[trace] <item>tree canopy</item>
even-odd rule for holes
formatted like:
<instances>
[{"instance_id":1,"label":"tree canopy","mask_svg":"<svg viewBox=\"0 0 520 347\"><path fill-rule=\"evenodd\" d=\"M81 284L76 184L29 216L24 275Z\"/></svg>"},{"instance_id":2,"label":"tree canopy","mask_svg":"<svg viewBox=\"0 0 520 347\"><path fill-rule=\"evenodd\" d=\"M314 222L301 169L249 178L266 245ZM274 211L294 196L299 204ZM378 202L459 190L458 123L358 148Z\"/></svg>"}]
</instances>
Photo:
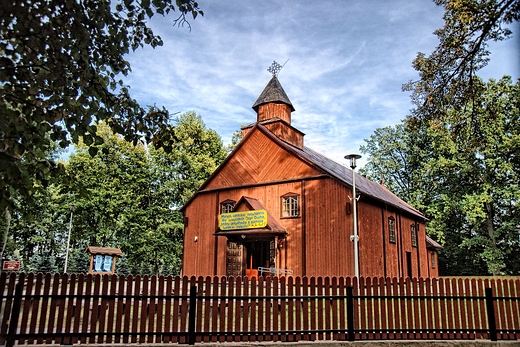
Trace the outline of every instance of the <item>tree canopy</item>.
<instances>
[{"instance_id":1,"label":"tree canopy","mask_svg":"<svg viewBox=\"0 0 520 347\"><path fill-rule=\"evenodd\" d=\"M506 40L512 36L512 31L506 26L520 19L520 0L434 0L436 4L445 8L444 21L444 26L435 32L439 39L439 43L435 50L428 56L420 52L413 63L414 67L419 73L420 79L416 81L411 81L404 86L405 90L412 91L412 100L416 107L408 121L414 122L447 116L444 112L446 108L464 109L467 100L479 95L479 85L476 81L478 70L487 65L490 58L489 42Z\"/></svg>"},{"instance_id":2,"label":"tree canopy","mask_svg":"<svg viewBox=\"0 0 520 347\"><path fill-rule=\"evenodd\" d=\"M80 140L67 161L63 162L66 175L47 186L36 190L33 204L17 204L14 210L6 252L10 258L22 260L24 271L63 271L67 233L71 225L71 236L68 271L87 272L88 262L84 251L88 245L107 247L120 247L124 256L117 264L118 273L179 274L181 263L184 220L178 209L225 158L226 152L219 136L212 130L206 128L201 117L192 112L178 116L169 128L163 130L177 139L169 151L139 142L135 145L114 133L108 125L99 122L96 133L104 140L93 157L89 151L90 147Z\"/></svg>"},{"instance_id":3,"label":"tree canopy","mask_svg":"<svg viewBox=\"0 0 520 347\"><path fill-rule=\"evenodd\" d=\"M136 143L140 138L150 139L156 131L168 121L168 111L156 107L144 108L131 98L128 87L123 85L121 78L130 72L130 65L125 59L125 55L143 45L158 46L162 44L161 38L150 29L147 21L157 14L164 15L176 11L178 16L174 23L181 25L187 23L186 15L191 14L193 18L203 14L195 0L164 0L160 1L140 0L65 0L59 1L29 0L3 0L0 20L0 210L12 205L16 194L28 197L34 192L35 185L47 183L52 172L63 169L45 154L55 145L65 148L82 138L85 145L100 145L104 139L96 133L96 124L103 120L115 133L123 135L126 140ZM96 153L96 146L90 148L91 155Z\"/></svg>"}]
</instances>

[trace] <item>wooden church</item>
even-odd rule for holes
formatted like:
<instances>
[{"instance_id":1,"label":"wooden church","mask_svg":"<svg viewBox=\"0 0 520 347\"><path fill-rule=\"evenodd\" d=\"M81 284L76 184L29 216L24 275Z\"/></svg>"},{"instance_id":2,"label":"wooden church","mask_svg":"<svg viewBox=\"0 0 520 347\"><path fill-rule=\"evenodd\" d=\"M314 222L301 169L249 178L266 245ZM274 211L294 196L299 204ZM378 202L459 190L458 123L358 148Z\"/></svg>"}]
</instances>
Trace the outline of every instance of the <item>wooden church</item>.
<instances>
[{"instance_id":1,"label":"wooden church","mask_svg":"<svg viewBox=\"0 0 520 347\"><path fill-rule=\"evenodd\" d=\"M185 217L183 265L182 275L211 276L253 276L271 274L291 274L295 276L355 276L353 231L354 211L351 200L353 180L352 170L305 146L303 133L291 125L291 114L295 110L274 72L273 76L252 107L258 117L255 123L242 128L243 139L226 159L181 209ZM358 264L360 276L397 277L438 277L437 251L442 247L425 234L425 216L382 186L356 173L356 195L360 197L357 203L358 239Z\"/></svg>"}]
</instances>

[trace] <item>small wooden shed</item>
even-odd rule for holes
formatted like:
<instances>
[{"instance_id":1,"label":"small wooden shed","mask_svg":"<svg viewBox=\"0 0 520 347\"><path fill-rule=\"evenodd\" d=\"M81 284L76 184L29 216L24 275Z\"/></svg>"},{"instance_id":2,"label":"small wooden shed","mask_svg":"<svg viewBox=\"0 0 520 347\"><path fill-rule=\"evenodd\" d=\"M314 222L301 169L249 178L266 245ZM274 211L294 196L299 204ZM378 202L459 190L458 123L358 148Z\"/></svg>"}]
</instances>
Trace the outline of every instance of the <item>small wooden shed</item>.
<instances>
[{"instance_id":1,"label":"small wooden shed","mask_svg":"<svg viewBox=\"0 0 520 347\"><path fill-rule=\"evenodd\" d=\"M91 255L90 260L89 273L96 273L111 274L115 273L116 259L122 255L122 251L118 248L100 247L88 246L86 251Z\"/></svg>"}]
</instances>

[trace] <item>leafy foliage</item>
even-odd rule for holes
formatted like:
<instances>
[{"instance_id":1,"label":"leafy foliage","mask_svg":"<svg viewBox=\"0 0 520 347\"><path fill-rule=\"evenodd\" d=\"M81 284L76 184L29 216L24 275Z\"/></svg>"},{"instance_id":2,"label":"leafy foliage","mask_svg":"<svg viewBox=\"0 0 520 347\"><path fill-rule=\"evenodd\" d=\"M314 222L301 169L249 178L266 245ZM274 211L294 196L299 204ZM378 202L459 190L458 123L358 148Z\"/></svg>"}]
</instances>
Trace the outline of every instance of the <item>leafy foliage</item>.
<instances>
[{"instance_id":1,"label":"leafy foliage","mask_svg":"<svg viewBox=\"0 0 520 347\"><path fill-rule=\"evenodd\" d=\"M453 108L457 111L464 110L467 101L472 99L480 94L478 79L476 72L488 63L490 53L487 46L490 41L500 41L512 37L512 31L505 25L520 20L520 0L435 0L436 4L445 8L444 27L435 32L439 39L439 43L435 50L428 56L421 52L413 62L414 68L420 73L420 80L410 82L404 86L405 90L412 91L412 100L416 106L412 121L427 121L433 119L448 117L445 113L446 108Z\"/></svg>"},{"instance_id":2,"label":"leafy foliage","mask_svg":"<svg viewBox=\"0 0 520 347\"><path fill-rule=\"evenodd\" d=\"M432 120L423 124L421 129L404 124L392 128L378 129L363 148L363 152L371 155L371 160L365 169L373 175L380 171L392 173L388 176L396 181L404 177L404 184L390 184L389 188L425 212L429 219L428 232L446 247L440 255L441 274L446 275L519 274L520 270L517 260L520 256L520 243L518 239L520 222L520 139L520 81L514 84L508 76L498 81L490 80L487 84L476 78L474 82L480 92L467 102L464 112L455 107L447 109L445 118ZM410 187L405 191L402 186Z\"/></svg>"},{"instance_id":3,"label":"leafy foliage","mask_svg":"<svg viewBox=\"0 0 520 347\"><path fill-rule=\"evenodd\" d=\"M157 130L167 122L168 114L166 110L153 107L146 111L130 97L128 88L122 84L121 77L130 73L130 64L123 58L127 53L144 45L159 46L163 42L147 25L147 21L157 14L165 15L173 11L178 11L179 15L175 22L180 25L187 23L184 15L191 14L194 18L199 14L203 14L194 0L139 1L129 0L110 1L106 0L70 0L58 1L8 0L2 2L2 13L0 19L0 210L13 205L18 193L24 197L29 197L34 193L35 185L48 184L53 173L63 172L63 168L46 155L56 142L63 149L82 138L85 145L99 145L103 140L96 132L95 122L104 121L115 132L124 136L126 140L136 143L142 137L149 140ZM96 154L96 147L91 147L91 154Z\"/></svg>"},{"instance_id":4,"label":"leafy foliage","mask_svg":"<svg viewBox=\"0 0 520 347\"><path fill-rule=\"evenodd\" d=\"M89 147L80 140L75 151L64 165L68 179L38 190L34 204L18 205L12 228L11 238L24 263L24 268L34 271L62 271L68 227L72 217L72 227L68 268L68 272L86 272L89 264L84 252L87 246L120 247L124 255L116 264L120 273L178 274L181 267L184 220L178 209L210 174L225 157L226 153L221 141L214 131L206 129L200 117L192 112L179 116L166 134L175 135L176 141L170 145L170 152L140 143L132 144L119 135L114 134L108 125L101 123L96 126L97 135L104 141L95 147L99 150L92 156ZM7 252L11 255L15 252L11 249Z\"/></svg>"}]
</instances>

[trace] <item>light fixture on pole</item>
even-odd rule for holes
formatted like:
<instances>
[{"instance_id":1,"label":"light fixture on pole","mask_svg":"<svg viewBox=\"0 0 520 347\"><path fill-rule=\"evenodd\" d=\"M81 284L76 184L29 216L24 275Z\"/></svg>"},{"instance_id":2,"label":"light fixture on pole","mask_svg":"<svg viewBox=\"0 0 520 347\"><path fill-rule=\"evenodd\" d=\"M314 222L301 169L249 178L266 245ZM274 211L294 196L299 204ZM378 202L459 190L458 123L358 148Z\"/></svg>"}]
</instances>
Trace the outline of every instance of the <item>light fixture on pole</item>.
<instances>
[{"instance_id":1,"label":"light fixture on pole","mask_svg":"<svg viewBox=\"0 0 520 347\"><path fill-rule=\"evenodd\" d=\"M354 243L354 273L355 277L359 278L359 259L358 252L359 254L358 233L357 210L357 201L358 199L356 195L356 190L355 173L354 169L356 168L356 160L362 157L358 154L347 154L344 158L350 160L350 166L352 170L352 192L353 196L351 199L353 203L353 227L354 233L351 239Z\"/></svg>"},{"instance_id":2,"label":"light fixture on pole","mask_svg":"<svg viewBox=\"0 0 520 347\"><path fill-rule=\"evenodd\" d=\"M74 206L72 203L70 206L71 210L69 224L68 232L67 243L65 258L64 269L64 273L67 273L68 258L69 252L70 239L72 226L72 220L73 216Z\"/></svg>"}]
</instances>

